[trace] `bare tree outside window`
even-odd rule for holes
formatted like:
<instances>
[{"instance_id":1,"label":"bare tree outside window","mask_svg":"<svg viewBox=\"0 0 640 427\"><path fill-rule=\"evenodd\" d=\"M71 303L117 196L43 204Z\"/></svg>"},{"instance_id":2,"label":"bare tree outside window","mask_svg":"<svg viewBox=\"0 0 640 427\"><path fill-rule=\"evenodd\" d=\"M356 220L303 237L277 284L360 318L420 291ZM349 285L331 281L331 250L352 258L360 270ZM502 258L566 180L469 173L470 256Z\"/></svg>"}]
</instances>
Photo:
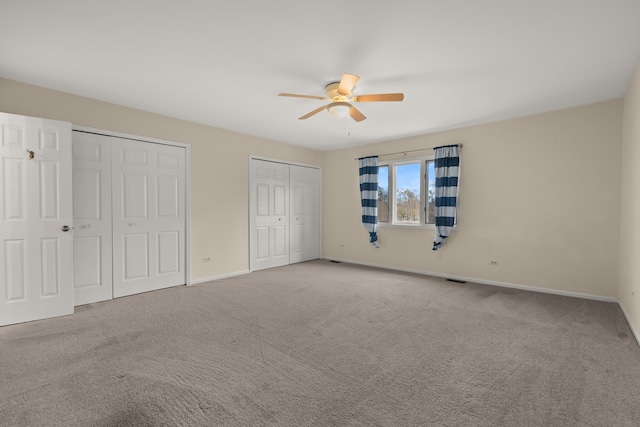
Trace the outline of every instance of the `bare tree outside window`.
<instances>
[{"instance_id":1,"label":"bare tree outside window","mask_svg":"<svg viewBox=\"0 0 640 427\"><path fill-rule=\"evenodd\" d=\"M388 166L380 166L378 174L378 222L389 222L390 209L389 208L389 178L388 174L389 168Z\"/></svg>"},{"instance_id":2,"label":"bare tree outside window","mask_svg":"<svg viewBox=\"0 0 640 427\"><path fill-rule=\"evenodd\" d=\"M430 224L435 224L435 182L434 161L429 159L426 163L427 169L426 179L425 179L427 186L427 214L425 219L425 223Z\"/></svg>"},{"instance_id":3,"label":"bare tree outside window","mask_svg":"<svg viewBox=\"0 0 640 427\"><path fill-rule=\"evenodd\" d=\"M396 223L416 224L420 223L420 183L421 179L420 174L420 163L414 163L410 164L402 164L396 166Z\"/></svg>"}]
</instances>

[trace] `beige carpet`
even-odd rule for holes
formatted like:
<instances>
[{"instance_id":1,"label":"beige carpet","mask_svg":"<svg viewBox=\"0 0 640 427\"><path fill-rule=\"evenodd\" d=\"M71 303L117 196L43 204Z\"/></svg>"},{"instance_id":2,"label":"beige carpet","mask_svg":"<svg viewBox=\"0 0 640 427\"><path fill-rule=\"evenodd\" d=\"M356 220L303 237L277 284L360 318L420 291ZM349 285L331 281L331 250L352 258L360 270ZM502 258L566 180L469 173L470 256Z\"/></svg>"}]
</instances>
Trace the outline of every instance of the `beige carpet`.
<instances>
[{"instance_id":1,"label":"beige carpet","mask_svg":"<svg viewBox=\"0 0 640 427\"><path fill-rule=\"evenodd\" d=\"M636 426L640 424L640 351L618 306L614 304L471 284L466 284L321 260L273 269L193 287L179 287L77 308L73 316L0 328L0 424L4 426L368 426Z\"/></svg>"}]
</instances>

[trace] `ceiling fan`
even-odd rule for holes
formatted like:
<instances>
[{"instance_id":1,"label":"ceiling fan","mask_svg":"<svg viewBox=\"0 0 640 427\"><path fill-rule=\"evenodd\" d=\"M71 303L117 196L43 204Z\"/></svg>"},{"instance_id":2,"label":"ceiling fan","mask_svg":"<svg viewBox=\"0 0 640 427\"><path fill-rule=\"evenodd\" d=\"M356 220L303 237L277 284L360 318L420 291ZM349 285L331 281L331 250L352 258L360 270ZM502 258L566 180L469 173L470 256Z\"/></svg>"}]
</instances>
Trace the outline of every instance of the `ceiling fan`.
<instances>
[{"instance_id":1,"label":"ceiling fan","mask_svg":"<svg viewBox=\"0 0 640 427\"><path fill-rule=\"evenodd\" d=\"M354 106L349 102L369 102L392 101L401 101L405 98L403 93L376 94L366 95L352 96L352 91L360 77L356 75L345 73L340 81L330 83L325 86L325 96L304 95L287 93L280 93L279 96L283 96L324 100L332 101L300 117L300 121L306 119L320 112L325 109L331 114L337 116L346 116L347 114L357 122L359 122L367 118Z\"/></svg>"}]
</instances>

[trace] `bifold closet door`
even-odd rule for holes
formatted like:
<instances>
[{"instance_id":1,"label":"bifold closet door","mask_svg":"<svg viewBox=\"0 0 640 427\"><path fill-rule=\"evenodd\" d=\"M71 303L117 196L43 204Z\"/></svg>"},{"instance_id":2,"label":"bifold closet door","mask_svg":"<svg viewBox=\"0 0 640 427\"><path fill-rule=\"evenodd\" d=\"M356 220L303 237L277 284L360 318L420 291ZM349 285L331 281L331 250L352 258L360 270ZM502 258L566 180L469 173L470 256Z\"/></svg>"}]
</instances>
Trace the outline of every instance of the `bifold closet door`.
<instances>
[{"instance_id":1,"label":"bifold closet door","mask_svg":"<svg viewBox=\"0 0 640 427\"><path fill-rule=\"evenodd\" d=\"M0 113L0 326L69 314L73 314L72 251L72 184L71 123Z\"/></svg>"},{"instance_id":2,"label":"bifold closet door","mask_svg":"<svg viewBox=\"0 0 640 427\"><path fill-rule=\"evenodd\" d=\"M289 165L281 163L251 159L250 166L250 267L252 271L275 267L289 264Z\"/></svg>"},{"instance_id":3,"label":"bifold closet door","mask_svg":"<svg viewBox=\"0 0 640 427\"><path fill-rule=\"evenodd\" d=\"M250 158L250 270L255 271L319 258L321 254L321 170L317 168Z\"/></svg>"},{"instance_id":4,"label":"bifold closet door","mask_svg":"<svg viewBox=\"0 0 640 427\"><path fill-rule=\"evenodd\" d=\"M73 201L74 223L73 263L74 269L74 305L81 305L113 299L112 266L111 182L111 137L83 132L73 131Z\"/></svg>"},{"instance_id":5,"label":"bifold closet door","mask_svg":"<svg viewBox=\"0 0 640 427\"><path fill-rule=\"evenodd\" d=\"M113 182L112 186L113 222L113 295L117 297L159 289L186 283L185 236L186 225L185 216L185 149L181 147L148 143L113 137L112 152L112 166Z\"/></svg>"}]
</instances>

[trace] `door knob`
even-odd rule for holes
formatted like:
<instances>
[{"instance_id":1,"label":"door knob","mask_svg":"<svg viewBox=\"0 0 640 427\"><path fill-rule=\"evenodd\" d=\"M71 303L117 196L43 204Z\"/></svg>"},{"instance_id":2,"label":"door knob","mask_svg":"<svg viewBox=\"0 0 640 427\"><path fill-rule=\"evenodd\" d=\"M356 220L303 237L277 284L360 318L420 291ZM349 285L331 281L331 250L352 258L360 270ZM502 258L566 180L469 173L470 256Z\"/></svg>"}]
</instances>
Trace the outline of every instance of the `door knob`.
<instances>
[{"instance_id":1,"label":"door knob","mask_svg":"<svg viewBox=\"0 0 640 427\"><path fill-rule=\"evenodd\" d=\"M68 232L70 229L70 227L66 225L63 225L61 228L62 231L64 232Z\"/></svg>"}]
</instances>

